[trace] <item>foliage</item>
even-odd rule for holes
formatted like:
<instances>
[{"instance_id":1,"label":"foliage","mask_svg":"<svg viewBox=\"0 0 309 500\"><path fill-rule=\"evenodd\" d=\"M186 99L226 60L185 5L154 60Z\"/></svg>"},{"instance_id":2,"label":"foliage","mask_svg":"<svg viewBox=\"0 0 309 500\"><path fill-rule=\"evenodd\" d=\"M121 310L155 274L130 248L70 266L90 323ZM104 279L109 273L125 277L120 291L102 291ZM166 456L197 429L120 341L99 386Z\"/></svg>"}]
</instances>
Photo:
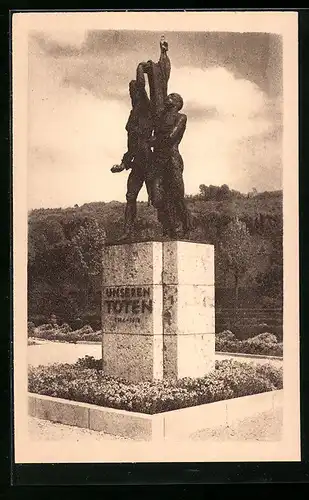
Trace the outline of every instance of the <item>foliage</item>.
<instances>
[{"instance_id":1,"label":"foliage","mask_svg":"<svg viewBox=\"0 0 309 500\"><path fill-rule=\"evenodd\" d=\"M102 341L102 336L101 331L94 332L91 327L92 326L87 325L78 330L72 331L68 325L65 324L60 327L56 327L49 328L53 325L40 325L39 327L35 328L31 336L37 338L53 341L68 342L75 343L79 341Z\"/></svg>"},{"instance_id":2,"label":"foliage","mask_svg":"<svg viewBox=\"0 0 309 500\"><path fill-rule=\"evenodd\" d=\"M216 351L225 352L251 354L270 356L283 356L283 344L277 340L275 335L268 333L263 333L251 338L244 340L238 340L237 338L223 332L216 335L216 341L215 345Z\"/></svg>"},{"instance_id":3,"label":"foliage","mask_svg":"<svg viewBox=\"0 0 309 500\"><path fill-rule=\"evenodd\" d=\"M235 335L231 331L227 330L220 333L216 334L216 350L222 352L228 352L252 354L276 356L282 356L283 350L283 344L279 342L274 334L268 333L263 333L251 338L244 340L238 340ZM75 343L79 341L92 342L99 342L103 339L101 331L94 332L91 327L87 325L80 329L73 331L65 325L56 328L51 325L47 324L38 327L28 336L53 341Z\"/></svg>"},{"instance_id":4,"label":"foliage","mask_svg":"<svg viewBox=\"0 0 309 500\"><path fill-rule=\"evenodd\" d=\"M34 336L35 326L35 324L33 322L29 322L27 323L28 337Z\"/></svg>"},{"instance_id":5,"label":"foliage","mask_svg":"<svg viewBox=\"0 0 309 500\"><path fill-rule=\"evenodd\" d=\"M240 280L250 267L253 255L256 251L253 239L248 230L244 222L240 221L238 217L235 217L227 226L221 236L219 245L222 262L224 269L228 270L233 274L235 281L235 306L238 307L238 292Z\"/></svg>"},{"instance_id":6,"label":"foliage","mask_svg":"<svg viewBox=\"0 0 309 500\"><path fill-rule=\"evenodd\" d=\"M229 186L225 184L221 186L212 186L214 185L207 186L204 184L199 185L199 193L198 198L206 201L213 200L217 201L230 200L236 198L243 198L246 196L239 192L234 190L230 190Z\"/></svg>"},{"instance_id":7,"label":"foliage","mask_svg":"<svg viewBox=\"0 0 309 500\"><path fill-rule=\"evenodd\" d=\"M97 359L92 356L86 355L86 356L82 358L78 358L77 363L76 361L75 366L76 368L85 369L91 369L102 370L102 359Z\"/></svg>"},{"instance_id":8,"label":"foliage","mask_svg":"<svg viewBox=\"0 0 309 500\"><path fill-rule=\"evenodd\" d=\"M277 336L271 333L265 332L254 337L247 339L247 342L252 344L253 343L257 343L262 342L270 344L277 343L278 343Z\"/></svg>"},{"instance_id":9,"label":"foliage","mask_svg":"<svg viewBox=\"0 0 309 500\"><path fill-rule=\"evenodd\" d=\"M29 369L28 387L30 392L103 406L107 407L152 414L244 396L275 390L282 388L282 370L269 366L260 367L249 364L226 360L217 362L214 370L202 378L191 378L159 380L148 382L133 383L105 375L101 369L102 361L89 357L72 365L68 364L57 364L45 366L33 367Z\"/></svg>"},{"instance_id":10,"label":"foliage","mask_svg":"<svg viewBox=\"0 0 309 500\"><path fill-rule=\"evenodd\" d=\"M236 340L236 338L235 334L228 330L224 330L226 331L221 332L216 335L216 340L227 340L231 341L232 340Z\"/></svg>"},{"instance_id":11,"label":"foliage","mask_svg":"<svg viewBox=\"0 0 309 500\"><path fill-rule=\"evenodd\" d=\"M31 211L28 220L28 307L29 319L37 325L41 322L49 322L52 313L75 329L88 322L95 329L100 329L101 271L101 248L105 242L115 241L122 232L125 204L113 201L109 203L99 202L63 209L40 209ZM243 273L239 275L239 287L254 289L256 293L245 307L267 304L267 307L274 307L282 296L282 192L260 193L250 197L234 191L227 186L209 186L207 197L199 195L187 197L187 204L194 220L194 226L190 239L194 241L207 242L215 245L216 287L224 290L235 286L235 259L232 267L226 257L227 244L225 246L228 225L237 217L240 222L246 225L248 236L254 251L241 267L238 257L237 265L243 269ZM157 240L160 236L160 229L154 209L143 202L139 202L137 209L136 237L140 240ZM217 300L216 306L227 307L227 293L221 293ZM236 239L235 248L239 244ZM243 299L239 295L239 303Z\"/></svg>"},{"instance_id":12,"label":"foliage","mask_svg":"<svg viewBox=\"0 0 309 500\"><path fill-rule=\"evenodd\" d=\"M30 214L29 222L28 296L29 315L36 314L38 309L42 315L49 317L52 312L68 323L72 317L77 317L81 310L87 310L93 304L96 287L101 275L101 252L105 239L105 228L100 227L95 217L81 214L69 213L66 218L58 217L47 211L41 210L34 216Z\"/></svg>"}]
</instances>

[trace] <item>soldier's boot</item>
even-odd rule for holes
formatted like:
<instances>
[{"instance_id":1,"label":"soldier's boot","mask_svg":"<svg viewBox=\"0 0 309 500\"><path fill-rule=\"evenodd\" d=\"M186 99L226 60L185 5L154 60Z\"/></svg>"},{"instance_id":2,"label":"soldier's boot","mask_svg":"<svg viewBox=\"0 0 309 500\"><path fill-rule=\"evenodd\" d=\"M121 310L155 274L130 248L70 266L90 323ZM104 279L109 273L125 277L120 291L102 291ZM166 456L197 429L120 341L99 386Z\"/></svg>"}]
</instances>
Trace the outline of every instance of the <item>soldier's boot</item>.
<instances>
[{"instance_id":1,"label":"soldier's boot","mask_svg":"<svg viewBox=\"0 0 309 500\"><path fill-rule=\"evenodd\" d=\"M120 238L119 237L119 241L123 241L128 239L131 235L134 227L135 217L136 219L136 201L128 201L126 206L125 213L125 220L124 231Z\"/></svg>"}]
</instances>

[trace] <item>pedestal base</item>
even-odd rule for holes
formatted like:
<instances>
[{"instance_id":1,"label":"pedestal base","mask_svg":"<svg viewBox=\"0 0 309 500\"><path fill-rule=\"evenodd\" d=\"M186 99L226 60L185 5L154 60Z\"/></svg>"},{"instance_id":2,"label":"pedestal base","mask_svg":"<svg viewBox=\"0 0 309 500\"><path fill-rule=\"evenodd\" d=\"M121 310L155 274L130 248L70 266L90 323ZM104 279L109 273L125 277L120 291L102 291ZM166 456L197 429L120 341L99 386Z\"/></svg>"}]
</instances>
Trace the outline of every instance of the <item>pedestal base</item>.
<instances>
[{"instance_id":1,"label":"pedestal base","mask_svg":"<svg viewBox=\"0 0 309 500\"><path fill-rule=\"evenodd\" d=\"M214 284L214 249L212 245L178 241L119 244L105 247L103 257L102 319L103 345L103 363L105 374L134 381L141 381L166 378L195 377L203 376L214 368L215 343Z\"/></svg>"},{"instance_id":2,"label":"pedestal base","mask_svg":"<svg viewBox=\"0 0 309 500\"><path fill-rule=\"evenodd\" d=\"M163 337L159 335L122 334L116 333L103 333L103 367L104 371L107 375L114 376L136 382L163 378L163 360L162 356L163 348Z\"/></svg>"}]
</instances>

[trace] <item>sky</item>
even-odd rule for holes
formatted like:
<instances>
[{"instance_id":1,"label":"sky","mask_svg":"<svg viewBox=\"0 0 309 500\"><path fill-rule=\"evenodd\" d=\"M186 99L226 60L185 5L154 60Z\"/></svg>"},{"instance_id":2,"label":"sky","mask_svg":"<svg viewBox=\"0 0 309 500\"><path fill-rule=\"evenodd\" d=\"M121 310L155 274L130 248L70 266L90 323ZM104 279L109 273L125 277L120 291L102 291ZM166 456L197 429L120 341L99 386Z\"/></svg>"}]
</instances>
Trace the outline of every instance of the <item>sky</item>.
<instances>
[{"instance_id":1,"label":"sky","mask_svg":"<svg viewBox=\"0 0 309 500\"><path fill-rule=\"evenodd\" d=\"M43 207L47 208L64 207L95 201L125 200L127 172L113 174L109 171L113 164L119 163L126 148L126 123L130 110L128 83L134 77L137 63L151 59L157 60L159 56L159 32L78 30L31 31L28 41L28 209ZM227 184L233 189L248 192L255 188L259 191L282 189L282 49L280 35L258 33L170 32L166 35L172 67L168 91L180 93L185 101L183 111L188 116L187 129L179 148L184 160L184 177L186 194L198 193L200 184L217 185ZM147 200L146 191L144 187L138 199Z\"/></svg>"}]
</instances>

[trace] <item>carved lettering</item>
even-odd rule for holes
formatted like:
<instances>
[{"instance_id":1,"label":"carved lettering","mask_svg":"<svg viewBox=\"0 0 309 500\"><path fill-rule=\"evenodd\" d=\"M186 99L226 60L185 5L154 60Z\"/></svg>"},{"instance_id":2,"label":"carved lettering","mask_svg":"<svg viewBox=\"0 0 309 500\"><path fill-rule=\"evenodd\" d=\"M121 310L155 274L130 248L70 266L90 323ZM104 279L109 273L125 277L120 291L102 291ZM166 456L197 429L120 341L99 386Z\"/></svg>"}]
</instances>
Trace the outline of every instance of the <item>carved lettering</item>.
<instances>
[{"instance_id":1,"label":"carved lettering","mask_svg":"<svg viewBox=\"0 0 309 500\"><path fill-rule=\"evenodd\" d=\"M106 305L107 314L119 314L121 313L139 315L137 314L153 313L153 302L151 298L150 299L152 291L150 287L106 287L105 294L108 299L104 301ZM131 321L130 318L124 319L122 321ZM120 322L121 318L116 319L116 321ZM132 319L137 322L136 318Z\"/></svg>"},{"instance_id":2,"label":"carved lettering","mask_svg":"<svg viewBox=\"0 0 309 500\"><path fill-rule=\"evenodd\" d=\"M123 305L123 301L114 301L113 304L113 309L116 314L117 312L117 314L122 312Z\"/></svg>"},{"instance_id":3,"label":"carved lettering","mask_svg":"<svg viewBox=\"0 0 309 500\"><path fill-rule=\"evenodd\" d=\"M133 303L132 302L131 300L126 300L124 301L125 307L125 311L127 314L129 310L129 306Z\"/></svg>"},{"instance_id":4,"label":"carved lettering","mask_svg":"<svg viewBox=\"0 0 309 500\"><path fill-rule=\"evenodd\" d=\"M111 313L111 306L113 303L113 301L111 300L105 300L106 305L107 303L108 313Z\"/></svg>"},{"instance_id":5,"label":"carved lettering","mask_svg":"<svg viewBox=\"0 0 309 500\"><path fill-rule=\"evenodd\" d=\"M134 314L138 314L140 311L140 301L135 299L135 300L132 301L132 313Z\"/></svg>"},{"instance_id":6,"label":"carved lettering","mask_svg":"<svg viewBox=\"0 0 309 500\"><path fill-rule=\"evenodd\" d=\"M151 313L152 311L152 302L151 298L149 301L142 300L142 313L144 313L146 309L147 310Z\"/></svg>"}]
</instances>

